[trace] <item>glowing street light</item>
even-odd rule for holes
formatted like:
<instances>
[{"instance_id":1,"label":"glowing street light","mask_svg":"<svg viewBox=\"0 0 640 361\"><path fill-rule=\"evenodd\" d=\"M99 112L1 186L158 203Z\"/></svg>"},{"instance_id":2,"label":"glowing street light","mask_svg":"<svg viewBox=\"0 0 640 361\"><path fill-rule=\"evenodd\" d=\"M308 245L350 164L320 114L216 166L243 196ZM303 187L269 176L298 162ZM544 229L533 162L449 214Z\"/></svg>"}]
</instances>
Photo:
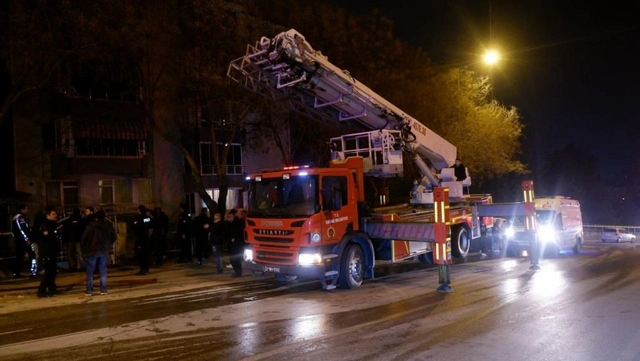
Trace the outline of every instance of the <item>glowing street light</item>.
<instances>
[{"instance_id":1,"label":"glowing street light","mask_svg":"<svg viewBox=\"0 0 640 361\"><path fill-rule=\"evenodd\" d=\"M493 65L497 63L500 59L500 54L495 50L490 50L486 51L483 57L484 62L488 65Z\"/></svg>"}]
</instances>

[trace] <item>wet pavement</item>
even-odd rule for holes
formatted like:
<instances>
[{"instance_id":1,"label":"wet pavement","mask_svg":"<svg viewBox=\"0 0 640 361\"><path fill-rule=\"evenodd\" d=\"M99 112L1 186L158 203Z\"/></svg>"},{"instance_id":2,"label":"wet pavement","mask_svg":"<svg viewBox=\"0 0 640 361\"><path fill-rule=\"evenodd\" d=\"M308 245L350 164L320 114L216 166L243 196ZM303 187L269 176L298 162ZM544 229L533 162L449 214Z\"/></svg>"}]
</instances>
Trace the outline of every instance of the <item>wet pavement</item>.
<instances>
[{"instance_id":1,"label":"wet pavement","mask_svg":"<svg viewBox=\"0 0 640 361\"><path fill-rule=\"evenodd\" d=\"M453 293L445 294L436 292L438 273L433 267L414 262L394 266L386 265L376 271L377 278L354 290L321 291L318 282L301 280L291 283L278 283L273 278L257 279L249 275L236 280L228 275L216 276L214 268L169 263L147 276L134 276L135 268L114 270L109 295L85 299L78 275L60 275L64 284L75 284L67 293L48 299L38 299L27 290L12 290L0 303L0 360L40 359L55 360L113 359L250 360L499 360L640 360L640 311L636 305L640 295L640 249L628 244L602 244L591 242L580 255L564 254L557 258L541 261L541 270L533 271L527 258L478 257L452 267ZM2 280L1 287L31 281L21 280L6 283Z\"/></svg>"}]
</instances>

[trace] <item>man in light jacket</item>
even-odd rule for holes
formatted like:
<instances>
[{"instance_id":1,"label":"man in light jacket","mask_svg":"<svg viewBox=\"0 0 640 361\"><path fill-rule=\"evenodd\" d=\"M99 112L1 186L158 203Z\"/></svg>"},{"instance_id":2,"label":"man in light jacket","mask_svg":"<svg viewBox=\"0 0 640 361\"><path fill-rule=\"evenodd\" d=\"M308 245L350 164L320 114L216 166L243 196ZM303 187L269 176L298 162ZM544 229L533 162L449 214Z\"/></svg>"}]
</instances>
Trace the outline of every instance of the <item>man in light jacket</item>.
<instances>
[{"instance_id":1,"label":"man in light jacket","mask_svg":"<svg viewBox=\"0 0 640 361\"><path fill-rule=\"evenodd\" d=\"M106 220L106 216L104 210L99 210L95 215L96 219L88 224L82 236L82 254L83 252L86 268L86 291L85 296L92 296L93 290L93 275L97 262L99 269L101 295L107 295L107 260L113 244L116 240L116 236L114 228L110 222Z\"/></svg>"}]
</instances>

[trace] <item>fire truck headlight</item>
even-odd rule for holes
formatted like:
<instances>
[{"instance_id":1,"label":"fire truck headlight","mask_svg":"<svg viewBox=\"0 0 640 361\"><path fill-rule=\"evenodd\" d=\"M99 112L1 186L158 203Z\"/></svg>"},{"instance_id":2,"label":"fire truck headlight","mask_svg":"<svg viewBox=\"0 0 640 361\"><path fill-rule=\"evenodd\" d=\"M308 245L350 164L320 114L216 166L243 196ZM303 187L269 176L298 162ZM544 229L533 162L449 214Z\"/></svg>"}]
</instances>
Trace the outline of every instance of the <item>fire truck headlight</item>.
<instances>
[{"instance_id":1,"label":"fire truck headlight","mask_svg":"<svg viewBox=\"0 0 640 361\"><path fill-rule=\"evenodd\" d=\"M312 253L314 254L300 254L299 257L298 263L301 265L313 265L320 264L322 261L322 257L321 255L317 253Z\"/></svg>"},{"instance_id":2,"label":"fire truck headlight","mask_svg":"<svg viewBox=\"0 0 640 361\"><path fill-rule=\"evenodd\" d=\"M320 233L318 232L314 232L310 234L310 240L315 243L317 243L321 241L322 237Z\"/></svg>"},{"instance_id":3,"label":"fire truck headlight","mask_svg":"<svg viewBox=\"0 0 640 361\"><path fill-rule=\"evenodd\" d=\"M512 227L508 227L504 232L505 236L508 238L512 238L515 234L515 232L513 228Z\"/></svg>"},{"instance_id":4,"label":"fire truck headlight","mask_svg":"<svg viewBox=\"0 0 640 361\"><path fill-rule=\"evenodd\" d=\"M539 240L543 243L551 242L555 241L555 235L554 231L552 227L547 225L543 225L545 226L540 226L537 231L537 235Z\"/></svg>"},{"instance_id":5,"label":"fire truck headlight","mask_svg":"<svg viewBox=\"0 0 640 361\"><path fill-rule=\"evenodd\" d=\"M249 248L244 250L243 259L248 262L253 262L253 253L252 249Z\"/></svg>"}]
</instances>

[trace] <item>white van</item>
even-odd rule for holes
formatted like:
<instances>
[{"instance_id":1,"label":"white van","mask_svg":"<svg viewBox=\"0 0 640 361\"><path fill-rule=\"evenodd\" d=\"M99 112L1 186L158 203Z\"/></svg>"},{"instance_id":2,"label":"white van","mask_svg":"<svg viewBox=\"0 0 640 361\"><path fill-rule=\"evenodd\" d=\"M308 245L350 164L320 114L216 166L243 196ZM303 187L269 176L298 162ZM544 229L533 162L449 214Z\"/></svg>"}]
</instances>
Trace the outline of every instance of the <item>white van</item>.
<instances>
[{"instance_id":1,"label":"white van","mask_svg":"<svg viewBox=\"0 0 640 361\"><path fill-rule=\"evenodd\" d=\"M583 228L581 211L579 201L561 196L540 198L535 199L536 221L536 232L538 239L542 244L545 254L557 256L562 250L572 249L574 254L579 253L583 243ZM524 219L511 219L511 225L505 230L505 237L507 241L507 255L516 254L523 250L529 250L532 235L525 232Z\"/></svg>"}]
</instances>

